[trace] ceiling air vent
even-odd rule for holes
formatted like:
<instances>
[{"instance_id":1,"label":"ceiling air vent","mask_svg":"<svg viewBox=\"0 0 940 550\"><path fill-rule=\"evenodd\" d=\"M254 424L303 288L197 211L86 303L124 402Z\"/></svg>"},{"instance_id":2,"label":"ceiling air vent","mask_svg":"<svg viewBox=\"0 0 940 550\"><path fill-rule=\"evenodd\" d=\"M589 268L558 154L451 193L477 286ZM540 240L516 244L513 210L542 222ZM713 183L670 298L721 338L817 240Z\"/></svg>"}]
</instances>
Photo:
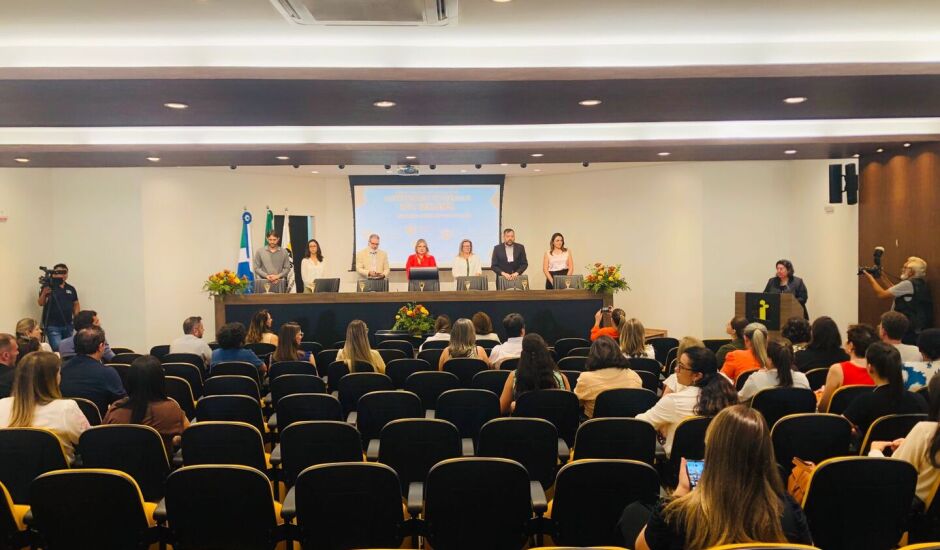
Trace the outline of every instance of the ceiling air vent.
<instances>
[{"instance_id":1,"label":"ceiling air vent","mask_svg":"<svg viewBox=\"0 0 940 550\"><path fill-rule=\"evenodd\" d=\"M388 26L442 26L456 23L457 13L457 0L270 0L283 16L293 23L305 25Z\"/></svg>"}]
</instances>

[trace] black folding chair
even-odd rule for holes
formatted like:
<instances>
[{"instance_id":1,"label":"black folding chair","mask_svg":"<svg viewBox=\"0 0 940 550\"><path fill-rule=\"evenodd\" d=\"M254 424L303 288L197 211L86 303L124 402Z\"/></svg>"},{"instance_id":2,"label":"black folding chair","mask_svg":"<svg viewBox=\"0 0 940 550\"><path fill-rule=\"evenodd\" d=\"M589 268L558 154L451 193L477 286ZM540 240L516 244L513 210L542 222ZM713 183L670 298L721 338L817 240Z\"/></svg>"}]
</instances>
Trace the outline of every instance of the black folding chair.
<instances>
[{"instance_id":1,"label":"black folding chair","mask_svg":"<svg viewBox=\"0 0 940 550\"><path fill-rule=\"evenodd\" d=\"M438 397L446 391L460 388L460 381L454 374L440 371L419 371L409 376L406 380L403 388L418 395L422 402L423 407L427 410L434 410Z\"/></svg>"},{"instance_id":2,"label":"black folding chair","mask_svg":"<svg viewBox=\"0 0 940 550\"><path fill-rule=\"evenodd\" d=\"M852 425L846 418L840 415L821 413L808 413L784 416L772 426L771 435L776 459L780 467L784 479L788 479L793 467L792 458L798 458L818 464L829 458L848 455L852 437Z\"/></svg>"},{"instance_id":3,"label":"black folding chair","mask_svg":"<svg viewBox=\"0 0 940 550\"><path fill-rule=\"evenodd\" d=\"M442 371L449 372L457 376L462 387L467 388L471 387L471 383L474 375L488 369L486 362L481 359L473 358L452 358L445 362Z\"/></svg>"},{"instance_id":4,"label":"black folding chair","mask_svg":"<svg viewBox=\"0 0 940 550\"><path fill-rule=\"evenodd\" d=\"M488 390L499 396L501 395L506 382L510 374L510 371L498 370L487 370L475 374L471 382L471 387L475 389L483 389Z\"/></svg>"},{"instance_id":5,"label":"black folding chair","mask_svg":"<svg viewBox=\"0 0 940 550\"><path fill-rule=\"evenodd\" d=\"M657 403L658 399L655 393L647 389L629 388L604 390L596 397L593 418L614 417L633 417L650 409Z\"/></svg>"},{"instance_id":6,"label":"black folding chair","mask_svg":"<svg viewBox=\"0 0 940 550\"><path fill-rule=\"evenodd\" d=\"M437 370L435 365L434 368L423 359L406 358L404 359L397 359L387 362L385 372L393 381L396 388L403 390L406 378L415 372Z\"/></svg>"},{"instance_id":7,"label":"black folding chair","mask_svg":"<svg viewBox=\"0 0 940 550\"><path fill-rule=\"evenodd\" d=\"M557 389L531 391L524 393L517 398L513 416L522 417L541 418L549 421L558 429L559 435L569 447L573 445L576 431L578 426L580 410L579 401L573 392Z\"/></svg>"},{"instance_id":8,"label":"black folding chair","mask_svg":"<svg viewBox=\"0 0 940 550\"><path fill-rule=\"evenodd\" d=\"M652 465L655 457L656 439L655 429L647 422L630 418L595 418L580 425L577 432L572 456L573 460L598 458L603 459L627 459L640 461Z\"/></svg>"}]
</instances>

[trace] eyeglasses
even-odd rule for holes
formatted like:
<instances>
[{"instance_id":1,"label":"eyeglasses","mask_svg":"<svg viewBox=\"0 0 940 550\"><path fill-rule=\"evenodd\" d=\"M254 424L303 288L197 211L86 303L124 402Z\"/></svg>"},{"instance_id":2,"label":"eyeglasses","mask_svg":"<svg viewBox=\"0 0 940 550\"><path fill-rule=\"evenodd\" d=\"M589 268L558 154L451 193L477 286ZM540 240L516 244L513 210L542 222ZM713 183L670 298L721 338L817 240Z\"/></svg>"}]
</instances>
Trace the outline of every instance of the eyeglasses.
<instances>
[{"instance_id":1,"label":"eyeglasses","mask_svg":"<svg viewBox=\"0 0 940 550\"><path fill-rule=\"evenodd\" d=\"M693 369L690 366L685 364L681 362L677 362L674 371L679 371L680 369L689 371L690 373Z\"/></svg>"}]
</instances>

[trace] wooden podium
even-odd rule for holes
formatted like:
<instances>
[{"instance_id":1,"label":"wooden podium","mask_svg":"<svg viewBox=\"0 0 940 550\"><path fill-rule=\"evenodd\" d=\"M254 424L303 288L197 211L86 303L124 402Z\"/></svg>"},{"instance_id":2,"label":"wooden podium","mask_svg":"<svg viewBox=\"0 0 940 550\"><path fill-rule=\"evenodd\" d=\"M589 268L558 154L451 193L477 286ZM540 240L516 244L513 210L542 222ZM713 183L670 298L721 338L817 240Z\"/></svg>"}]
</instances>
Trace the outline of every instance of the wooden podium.
<instances>
[{"instance_id":1,"label":"wooden podium","mask_svg":"<svg viewBox=\"0 0 940 550\"><path fill-rule=\"evenodd\" d=\"M735 316L745 316L749 322L758 322L765 325L770 333L777 335L785 322L792 317L804 318L804 309L792 293L769 293L735 292Z\"/></svg>"}]
</instances>

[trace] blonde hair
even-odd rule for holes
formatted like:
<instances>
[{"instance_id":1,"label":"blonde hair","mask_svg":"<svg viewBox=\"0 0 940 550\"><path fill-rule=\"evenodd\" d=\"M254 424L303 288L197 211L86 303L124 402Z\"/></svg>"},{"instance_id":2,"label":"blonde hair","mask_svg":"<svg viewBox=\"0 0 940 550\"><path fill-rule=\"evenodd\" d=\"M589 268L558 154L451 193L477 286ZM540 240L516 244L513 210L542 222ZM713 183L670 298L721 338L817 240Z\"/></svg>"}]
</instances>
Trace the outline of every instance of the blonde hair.
<instances>
[{"instance_id":1,"label":"blonde hair","mask_svg":"<svg viewBox=\"0 0 940 550\"><path fill-rule=\"evenodd\" d=\"M706 464L696 489L670 502L663 511L667 519L685 525L685 549L699 550L729 543L753 541L772 542L786 542L781 522L783 486L778 471L768 428L761 414L756 410L742 404L726 408L717 414L706 431L704 460Z\"/></svg>"},{"instance_id":2,"label":"blonde hair","mask_svg":"<svg viewBox=\"0 0 940 550\"><path fill-rule=\"evenodd\" d=\"M465 243L469 243L470 245L470 252L472 255L473 249L473 244L471 240L467 239L463 239L460 243L458 249L458 255L463 253L463 244Z\"/></svg>"},{"instance_id":3,"label":"blonde hair","mask_svg":"<svg viewBox=\"0 0 940 550\"><path fill-rule=\"evenodd\" d=\"M771 364L767 354L767 338L768 336L767 329L763 324L754 322L747 325L744 330L744 337L751 342L751 351L763 369L769 369Z\"/></svg>"},{"instance_id":4,"label":"blonde hair","mask_svg":"<svg viewBox=\"0 0 940 550\"><path fill-rule=\"evenodd\" d=\"M31 426L36 407L47 404L62 397L57 379L61 364L61 359L54 353L38 351L27 354L21 361L15 370L11 394L13 401L9 423L9 427L27 427Z\"/></svg>"},{"instance_id":5,"label":"blonde hair","mask_svg":"<svg viewBox=\"0 0 940 550\"><path fill-rule=\"evenodd\" d=\"M15 330L17 338L28 339L30 333L34 331L38 324L37 320L30 318L24 318L17 322Z\"/></svg>"},{"instance_id":6,"label":"blonde hair","mask_svg":"<svg viewBox=\"0 0 940 550\"><path fill-rule=\"evenodd\" d=\"M450 343L448 349L451 357L471 357L476 348L476 334L474 326L471 320L464 318L460 318L454 324L451 329Z\"/></svg>"},{"instance_id":7,"label":"blonde hair","mask_svg":"<svg viewBox=\"0 0 940 550\"><path fill-rule=\"evenodd\" d=\"M268 309L262 309L255 313L251 320L245 340L244 344L261 343L263 340L264 334L268 332L267 321L271 317Z\"/></svg>"},{"instance_id":8,"label":"blonde hair","mask_svg":"<svg viewBox=\"0 0 940 550\"><path fill-rule=\"evenodd\" d=\"M368 337L368 329L366 325L363 321L357 319L350 322L347 327L346 336L346 341L343 350L343 357L351 372L354 368L356 362L363 362L372 364L371 348Z\"/></svg>"},{"instance_id":9,"label":"blonde hair","mask_svg":"<svg viewBox=\"0 0 940 550\"><path fill-rule=\"evenodd\" d=\"M678 359L679 358L690 348L697 347L706 347L704 343L700 340L696 338L690 336L686 336L681 339L677 348L677 353L675 357Z\"/></svg>"},{"instance_id":10,"label":"blonde hair","mask_svg":"<svg viewBox=\"0 0 940 550\"><path fill-rule=\"evenodd\" d=\"M430 252L428 245L425 239L418 239L415 244L414 250L415 248L415 253L417 253L418 246L419 247L423 243L426 249L426 254Z\"/></svg>"},{"instance_id":11,"label":"blonde hair","mask_svg":"<svg viewBox=\"0 0 940 550\"><path fill-rule=\"evenodd\" d=\"M645 346L645 329L642 323L634 318L623 321L620 331L619 343L621 351L628 356L633 357L647 357Z\"/></svg>"},{"instance_id":12,"label":"blonde hair","mask_svg":"<svg viewBox=\"0 0 940 550\"><path fill-rule=\"evenodd\" d=\"M921 258L916 256L912 256L907 259L906 263L913 272L913 277L918 278L925 278L927 274L927 262Z\"/></svg>"}]
</instances>

